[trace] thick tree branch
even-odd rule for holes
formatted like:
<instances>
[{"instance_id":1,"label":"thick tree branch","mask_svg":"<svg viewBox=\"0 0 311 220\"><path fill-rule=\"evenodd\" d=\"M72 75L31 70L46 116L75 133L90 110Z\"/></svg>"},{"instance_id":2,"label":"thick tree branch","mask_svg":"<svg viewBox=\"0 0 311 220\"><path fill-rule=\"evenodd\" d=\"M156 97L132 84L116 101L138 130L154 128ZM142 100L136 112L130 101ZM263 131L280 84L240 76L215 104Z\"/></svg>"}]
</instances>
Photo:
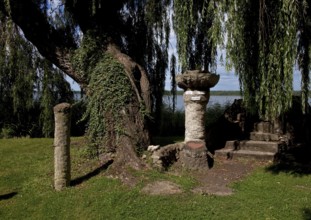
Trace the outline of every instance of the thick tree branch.
<instances>
[{"instance_id":1,"label":"thick tree branch","mask_svg":"<svg viewBox=\"0 0 311 220\"><path fill-rule=\"evenodd\" d=\"M59 68L76 81L82 88L86 88L86 80L77 73L74 69L70 61L70 51L76 49L76 45L72 37L66 35L65 30L57 30L52 26L48 22L47 16L43 14L38 5L37 5L31 0L10 0L10 11L7 11L4 1L0 1L0 11L5 15L11 18L15 24L19 26L23 32L27 40L29 40L38 50L41 54L43 56L50 61Z\"/></svg>"}]
</instances>

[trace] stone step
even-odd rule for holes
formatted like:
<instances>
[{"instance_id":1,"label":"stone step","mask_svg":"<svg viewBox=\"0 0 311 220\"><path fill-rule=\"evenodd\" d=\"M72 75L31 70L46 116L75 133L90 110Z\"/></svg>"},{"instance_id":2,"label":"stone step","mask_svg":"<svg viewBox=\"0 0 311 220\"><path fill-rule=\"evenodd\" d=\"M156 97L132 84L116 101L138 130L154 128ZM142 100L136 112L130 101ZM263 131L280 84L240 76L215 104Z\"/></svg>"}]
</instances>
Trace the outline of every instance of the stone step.
<instances>
[{"instance_id":1,"label":"stone step","mask_svg":"<svg viewBox=\"0 0 311 220\"><path fill-rule=\"evenodd\" d=\"M272 133L274 129L272 128L274 128L273 123L272 123L268 121L260 121L262 122L255 123L254 127L254 131L266 133Z\"/></svg>"},{"instance_id":2,"label":"stone step","mask_svg":"<svg viewBox=\"0 0 311 220\"><path fill-rule=\"evenodd\" d=\"M251 140L260 141L279 141L279 135L275 134L259 132L251 132L250 134L250 138Z\"/></svg>"},{"instance_id":3,"label":"stone step","mask_svg":"<svg viewBox=\"0 0 311 220\"><path fill-rule=\"evenodd\" d=\"M269 160L273 161L275 159L276 153L268 152L253 151L247 150L238 150L226 149L216 150L215 153L214 158L221 157L225 157L228 159L243 158L247 158L261 160Z\"/></svg>"},{"instance_id":4,"label":"stone step","mask_svg":"<svg viewBox=\"0 0 311 220\"><path fill-rule=\"evenodd\" d=\"M264 152L277 153L279 150L281 144L279 142L265 141L260 141L248 140L238 141L234 140L236 141L227 141L225 146L224 149L233 150L237 151L240 150L255 151Z\"/></svg>"}]
</instances>

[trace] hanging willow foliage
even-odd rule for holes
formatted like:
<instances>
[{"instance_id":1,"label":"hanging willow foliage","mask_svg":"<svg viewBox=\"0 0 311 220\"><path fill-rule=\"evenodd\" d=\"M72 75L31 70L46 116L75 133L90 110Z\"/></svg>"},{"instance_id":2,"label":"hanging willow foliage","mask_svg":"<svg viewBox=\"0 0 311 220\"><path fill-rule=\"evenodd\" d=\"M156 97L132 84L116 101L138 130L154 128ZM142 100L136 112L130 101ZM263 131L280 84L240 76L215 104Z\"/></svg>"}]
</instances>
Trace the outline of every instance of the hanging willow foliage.
<instances>
[{"instance_id":1,"label":"hanging willow foliage","mask_svg":"<svg viewBox=\"0 0 311 220\"><path fill-rule=\"evenodd\" d=\"M309 108L307 106L309 94L310 84L310 76L311 54L311 42L310 38L311 34L311 5L308 5L307 1L304 0L299 6L299 14L303 16L298 17L298 26L299 30L298 31L298 53L297 57L298 61L298 65L301 72L302 78L301 84L302 92L301 96L302 98L302 102L303 110L306 114L307 113Z\"/></svg>"},{"instance_id":2,"label":"hanging willow foliage","mask_svg":"<svg viewBox=\"0 0 311 220\"><path fill-rule=\"evenodd\" d=\"M302 106L307 106L308 100L310 77L310 57L311 9L306 0L295 1L289 0L237 0L229 1L225 0L217 1L174 0L174 28L176 32L179 60L183 69L206 67L206 64L212 65L217 52L217 45L226 48L226 67L229 69L233 68L239 77L240 85L245 104L251 112L258 114L263 120L272 120L291 107L293 90L293 70L298 58L298 63L302 76ZM209 40L197 41L200 31ZM201 61L199 56L193 56L197 50L205 61ZM202 51L208 51L209 56L204 56Z\"/></svg>"},{"instance_id":3,"label":"hanging willow foliage","mask_svg":"<svg viewBox=\"0 0 311 220\"><path fill-rule=\"evenodd\" d=\"M43 137L52 137L54 133L54 117L53 108L50 107L63 102L73 103L73 94L70 87L69 83L64 79L64 73L59 70L54 68L50 62L43 60L37 68L37 84L36 90L38 98L40 109L39 124L41 128Z\"/></svg>"},{"instance_id":4,"label":"hanging willow foliage","mask_svg":"<svg viewBox=\"0 0 311 220\"><path fill-rule=\"evenodd\" d=\"M12 134L10 135L29 135L28 131L32 125L28 122L30 110L33 108L34 103L33 96L33 89L36 77L33 66L34 57L32 54L32 47L29 43L24 41L18 34L18 29L10 19L1 16L0 25L0 82L0 134L2 129L10 129Z\"/></svg>"},{"instance_id":5,"label":"hanging willow foliage","mask_svg":"<svg viewBox=\"0 0 311 220\"><path fill-rule=\"evenodd\" d=\"M215 13L220 13L227 16L215 15L214 24L219 27L214 29L214 35L222 39L221 33L217 33L223 23L226 36L226 46L227 68L234 68L239 77L241 89L246 106L253 112L259 114L262 119L271 120L277 117L291 107L293 90L293 69L296 61L297 51L297 42L300 42L301 66L305 65L303 76L302 89L304 95L308 94L309 64L308 55L309 42L303 38L306 26L304 22L308 13L305 12L307 5L306 1L276 0L259 0L255 1L245 0L236 0L234 1L218 1L215 5L216 8ZM308 99L304 99L305 104Z\"/></svg>"},{"instance_id":6,"label":"hanging willow foliage","mask_svg":"<svg viewBox=\"0 0 311 220\"><path fill-rule=\"evenodd\" d=\"M278 116L283 112L287 111L291 107L293 90L292 84L293 82L293 68L295 63L296 49L297 47L296 42L298 7L298 3L294 1L286 0L284 1L260 1L260 14L261 12L259 23L259 76L260 83L259 88L259 92L256 97L256 100L259 105L259 112L262 117L266 119L272 119Z\"/></svg>"},{"instance_id":7,"label":"hanging willow foliage","mask_svg":"<svg viewBox=\"0 0 311 220\"><path fill-rule=\"evenodd\" d=\"M254 1L241 1L238 3L235 0L227 5L226 11L222 11L224 14L227 10L227 19L224 25L227 32L226 53L228 59L226 64L228 68L234 67L237 74L239 75L240 85L244 95L244 100L247 106L253 107L256 109L255 105L256 101L256 95L259 82L258 75L258 46L258 23L257 19L258 15L257 8L258 10L258 2Z\"/></svg>"},{"instance_id":8,"label":"hanging willow foliage","mask_svg":"<svg viewBox=\"0 0 311 220\"><path fill-rule=\"evenodd\" d=\"M0 106L0 129L14 128L14 135L19 136L39 136L52 137L54 129L54 121L52 107L56 104L64 101L71 102L73 96L70 90L70 85L65 81L63 73L58 70L40 56L32 44L25 39L20 29L8 18L0 15Z\"/></svg>"},{"instance_id":9,"label":"hanging willow foliage","mask_svg":"<svg viewBox=\"0 0 311 220\"><path fill-rule=\"evenodd\" d=\"M178 54L182 72L188 69L196 69L209 70L210 68L215 66L216 44L210 36L210 29L212 28L213 16L210 9L209 5L212 1L205 0L201 1L193 0L174 0L174 7L173 26L176 33Z\"/></svg>"}]
</instances>

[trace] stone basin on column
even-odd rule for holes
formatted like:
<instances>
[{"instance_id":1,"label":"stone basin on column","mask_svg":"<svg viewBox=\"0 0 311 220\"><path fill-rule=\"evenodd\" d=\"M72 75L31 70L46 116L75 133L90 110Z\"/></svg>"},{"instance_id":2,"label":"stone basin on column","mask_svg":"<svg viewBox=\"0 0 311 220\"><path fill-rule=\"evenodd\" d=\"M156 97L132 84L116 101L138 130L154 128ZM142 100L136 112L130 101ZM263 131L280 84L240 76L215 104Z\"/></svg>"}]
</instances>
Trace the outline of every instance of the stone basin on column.
<instances>
[{"instance_id":1,"label":"stone basin on column","mask_svg":"<svg viewBox=\"0 0 311 220\"><path fill-rule=\"evenodd\" d=\"M188 168L193 169L198 169L208 167L207 154L205 139L205 117L206 107L209 100L210 94L210 88L215 86L219 80L219 75L211 73L198 70L192 70L176 76L177 85L184 90L184 95L183 95L185 107L185 146L182 152L180 158L183 165Z\"/></svg>"}]
</instances>

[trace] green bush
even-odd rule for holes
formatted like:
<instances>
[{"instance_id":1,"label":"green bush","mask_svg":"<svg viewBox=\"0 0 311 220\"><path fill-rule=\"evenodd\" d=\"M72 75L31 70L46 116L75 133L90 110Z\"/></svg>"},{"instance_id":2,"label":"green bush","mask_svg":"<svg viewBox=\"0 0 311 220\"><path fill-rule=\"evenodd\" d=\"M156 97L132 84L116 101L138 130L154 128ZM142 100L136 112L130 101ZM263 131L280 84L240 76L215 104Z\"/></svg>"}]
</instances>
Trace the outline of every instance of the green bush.
<instances>
[{"instance_id":1,"label":"green bush","mask_svg":"<svg viewBox=\"0 0 311 220\"><path fill-rule=\"evenodd\" d=\"M15 132L14 125L5 125L1 130L0 134L0 138L6 139L11 138L13 138L15 136Z\"/></svg>"},{"instance_id":2,"label":"green bush","mask_svg":"<svg viewBox=\"0 0 311 220\"><path fill-rule=\"evenodd\" d=\"M158 131L157 135L162 136L177 136L184 135L185 127L185 115L184 111L182 111L178 110L174 111L169 107L165 105L162 109L161 117L160 122L158 125Z\"/></svg>"}]
</instances>

